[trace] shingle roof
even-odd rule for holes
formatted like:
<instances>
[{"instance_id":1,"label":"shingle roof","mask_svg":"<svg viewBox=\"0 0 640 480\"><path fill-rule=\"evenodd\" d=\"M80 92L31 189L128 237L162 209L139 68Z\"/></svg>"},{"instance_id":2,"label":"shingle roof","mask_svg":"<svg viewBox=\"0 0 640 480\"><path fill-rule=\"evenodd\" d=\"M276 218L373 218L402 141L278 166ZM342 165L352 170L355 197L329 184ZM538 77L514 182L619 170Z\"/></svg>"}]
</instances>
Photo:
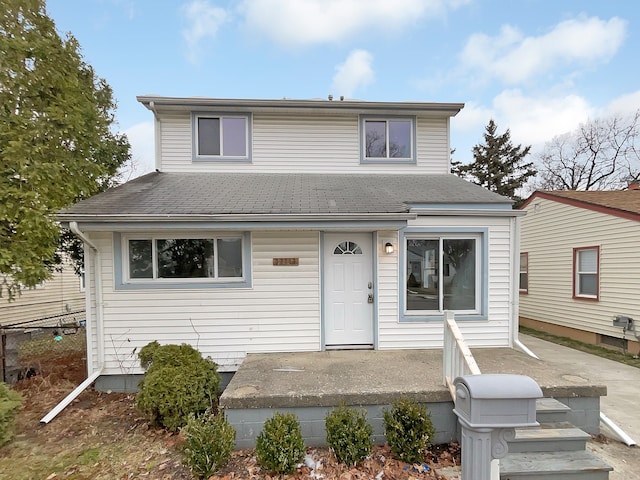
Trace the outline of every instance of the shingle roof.
<instances>
[{"instance_id":1,"label":"shingle roof","mask_svg":"<svg viewBox=\"0 0 640 480\"><path fill-rule=\"evenodd\" d=\"M273 214L383 214L408 212L411 204L489 204L509 206L510 200L465 181L453 175L319 174L205 173L162 173L154 172L80 202L61 212L59 218L64 221L80 216L108 216L131 215L149 216Z\"/></svg>"},{"instance_id":2,"label":"shingle roof","mask_svg":"<svg viewBox=\"0 0 640 480\"><path fill-rule=\"evenodd\" d=\"M531 199L537 196L554 200L560 201L584 208L588 208L624 216L640 216L640 190L631 190L615 191L540 191L532 195ZM532 201L528 200L525 205Z\"/></svg>"}]
</instances>

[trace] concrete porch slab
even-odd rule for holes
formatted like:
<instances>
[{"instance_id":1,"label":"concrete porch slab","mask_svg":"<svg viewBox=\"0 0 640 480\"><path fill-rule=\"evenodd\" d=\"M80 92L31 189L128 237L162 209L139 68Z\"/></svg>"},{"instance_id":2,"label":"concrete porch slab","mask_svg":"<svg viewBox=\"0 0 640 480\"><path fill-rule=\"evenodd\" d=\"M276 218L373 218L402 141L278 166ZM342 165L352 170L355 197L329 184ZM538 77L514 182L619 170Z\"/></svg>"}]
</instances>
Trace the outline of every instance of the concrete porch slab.
<instances>
[{"instance_id":1,"label":"concrete porch slab","mask_svg":"<svg viewBox=\"0 0 640 480\"><path fill-rule=\"evenodd\" d=\"M293 413L298 415L307 446L323 445L325 441L324 419L332 408L342 403L364 408L373 427L375 443L384 443L383 411L396 400L408 398L427 405L436 431L434 443L448 443L458 437L458 423L448 389L442 383L442 352L438 350L354 350L299 353L251 354L246 357L220 398L220 405L237 431L236 444L238 448L252 447L266 420L276 411ZM599 433L600 396L606 395L606 386L591 384L577 364L559 365L536 360L517 350L503 348L499 349L475 349L473 353L482 373L510 373L528 375L540 385L545 396L555 398L571 408L567 419L576 426L592 434Z\"/></svg>"},{"instance_id":2,"label":"concrete porch slab","mask_svg":"<svg viewBox=\"0 0 640 480\"><path fill-rule=\"evenodd\" d=\"M350 405L376 405L389 404L401 397L425 403L450 401L449 391L442 385L442 352L438 350L353 350L297 353L251 354L246 357L220 398L220 405L225 408L272 408L334 406L343 403ZM598 397L606 395L606 386L590 384L587 373L580 370L580 365L570 364L561 366L534 359L517 350L508 348L474 349L473 353L482 373L510 373L530 376L540 385L545 397L563 398Z\"/></svg>"}]
</instances>

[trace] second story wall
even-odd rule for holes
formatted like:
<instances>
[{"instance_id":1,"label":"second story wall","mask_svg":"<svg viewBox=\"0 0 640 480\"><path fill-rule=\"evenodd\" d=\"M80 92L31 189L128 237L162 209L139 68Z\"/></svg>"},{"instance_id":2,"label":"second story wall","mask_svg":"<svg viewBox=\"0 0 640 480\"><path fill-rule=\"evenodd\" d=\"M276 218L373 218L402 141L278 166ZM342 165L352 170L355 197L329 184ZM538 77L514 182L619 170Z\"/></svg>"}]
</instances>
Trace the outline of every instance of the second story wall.
<instances>
[{"instance_id":1,"label":"second story wall","mask_svg":"<svg viewBox=\"0 0 640 480\"><path fill-rule=\"evenodd\" d=\"M194 151L195 147L193 131L195 120L192 112L180 111L158 111L156 117L157 127L156 132L160 137L156 144L160 170L166 172L240 172L244 171L278 173L295 172L336 173L378 173L443 174L449 173L449 115L402 115L398 116L372 115L361 116L356 113L254 112L248 117L249 133L249 159L244 161L228 161L195 159ZM382 119L389 118L411 119L412 128L412 159L389 159L370 161L363 157L362 132L364 118Z\"/></svg>"}]
</instances>

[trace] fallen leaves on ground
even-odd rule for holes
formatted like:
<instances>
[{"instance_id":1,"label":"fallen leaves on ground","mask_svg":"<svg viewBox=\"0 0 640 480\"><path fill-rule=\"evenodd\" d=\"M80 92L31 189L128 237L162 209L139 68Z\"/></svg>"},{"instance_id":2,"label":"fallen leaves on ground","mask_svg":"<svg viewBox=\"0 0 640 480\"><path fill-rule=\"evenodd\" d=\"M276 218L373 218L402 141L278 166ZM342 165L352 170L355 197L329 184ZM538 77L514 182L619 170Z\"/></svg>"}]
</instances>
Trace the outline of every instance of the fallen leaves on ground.
<instances>
[{"instance_id":1,"label":"fallen leaves on ground","mask_svg":"<svg viewBox=\"0 0 640 480\"><path fill-rule=\"evenodd\" d=\"M135 396L126 394L85 391L47 425L40 425L40 419L85 379L85 364L82 357L58 356L39 360L37 375L17 383L16 388L23 396L23 406L17 417L15 440L0 449L0 480L55 479L110 479L186 480L194 477L182 463L181 448L182 436L149 427L135 407ZM228 465L208 480L235 480L240 479L283 480L322 479L355 480L365 479L378 480L447 480L438 470L446 467L459 465L460 452L457 443L433 448L424 464L410 465L393 458L388 446L375 446L371 456L353 468L337 462L328 448L308 448L306 460L294 473L287 475L271 475L258 466L253 449L234 451Z\"/></svg>"}]
</instances>

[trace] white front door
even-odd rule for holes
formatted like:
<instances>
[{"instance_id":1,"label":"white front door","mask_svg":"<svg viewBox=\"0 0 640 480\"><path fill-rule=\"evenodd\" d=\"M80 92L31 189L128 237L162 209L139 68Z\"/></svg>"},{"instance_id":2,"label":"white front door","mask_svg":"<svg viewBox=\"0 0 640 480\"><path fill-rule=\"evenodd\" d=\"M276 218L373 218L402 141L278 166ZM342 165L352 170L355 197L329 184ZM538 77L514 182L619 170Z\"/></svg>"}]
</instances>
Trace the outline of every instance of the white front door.
<instances>
[{"instance_id":1,"label":"white front door","mask_svg":"<svg viewBox=\"0 0 640 480\"><path fill-rule=\"evenodd\" d=\"M332 233L324 235L324 315L325 343L326 347L373 347L373 290L372 259L372 235L368 233Z\"/></svg>"}]
</instances>

